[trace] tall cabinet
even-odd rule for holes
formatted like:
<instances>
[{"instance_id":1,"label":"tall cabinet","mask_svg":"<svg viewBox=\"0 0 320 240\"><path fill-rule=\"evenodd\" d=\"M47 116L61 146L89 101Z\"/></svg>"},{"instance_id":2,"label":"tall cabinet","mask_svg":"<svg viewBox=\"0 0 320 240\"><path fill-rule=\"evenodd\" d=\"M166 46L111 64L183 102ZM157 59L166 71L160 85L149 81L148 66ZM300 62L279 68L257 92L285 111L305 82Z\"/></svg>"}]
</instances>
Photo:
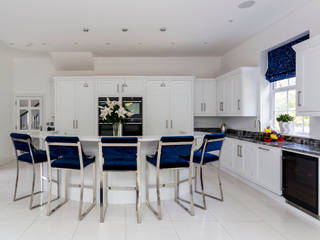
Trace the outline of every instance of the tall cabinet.
<instances>
[{"instance_id":1,"label":"tall cabinet","mask_svg":"<svg viewBox=\"0 0 320 240\"><path fill-rule=\"evenodd\" d=\"M62 78L55 78L56 100L56 117L55 121L56 127L60 134L67 135L82 135L82 136L95 134L95 128L96 116L94 99L95 91L95 82L91 81L81 78L70 78L66 79Z\"/></svg>"},{"instance_id":2,"label":"tall cabinet","mask_svg":"<svg viewBox=\"0 0 320 240\"><path fill-rule=\"evenodd\" d=\"M156 135L189 133L193 132L193 110L191 106L193 105L193 77L159 77L157 78L148 78L146 85L146 93L147 91L146 100L146 132L150 135Z\"/></svg>"}]
</instances>

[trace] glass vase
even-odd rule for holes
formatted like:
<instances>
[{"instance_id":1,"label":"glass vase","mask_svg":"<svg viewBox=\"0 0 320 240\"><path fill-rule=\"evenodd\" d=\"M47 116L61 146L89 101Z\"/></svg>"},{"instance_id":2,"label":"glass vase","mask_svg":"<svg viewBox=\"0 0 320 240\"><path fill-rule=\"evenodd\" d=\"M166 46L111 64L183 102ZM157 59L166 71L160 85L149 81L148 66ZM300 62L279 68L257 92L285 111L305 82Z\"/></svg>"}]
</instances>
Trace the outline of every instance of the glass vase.
<instances>
[{"instance_id":1,"label":"glass vase","mask_svg":"<svg viewBox=\"0 0 320 240\"><path fill-rule=\"evenodd\" d=\"M113 136L117 136L116 137L120 136L120 123L114 123L113 126Z\"/></svg>"}]
</instances>

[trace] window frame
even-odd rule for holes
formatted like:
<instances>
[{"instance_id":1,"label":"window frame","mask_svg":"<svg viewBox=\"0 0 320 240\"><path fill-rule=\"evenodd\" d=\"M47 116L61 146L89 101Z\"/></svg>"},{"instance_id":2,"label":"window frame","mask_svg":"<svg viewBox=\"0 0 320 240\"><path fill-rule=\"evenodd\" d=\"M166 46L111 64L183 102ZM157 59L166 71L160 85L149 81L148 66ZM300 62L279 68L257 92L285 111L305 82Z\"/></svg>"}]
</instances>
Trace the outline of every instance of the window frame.
<instances>
[{"instance_id":1,"label":"window frame","mask_svg":"<svg viewBox=\"0 0 320 240\"><path fill-rule=\"evenodd\" d=\"M297 86L298 85L289 85L289 79L291 79L292 78L288 78L286 79L282 79L288 81L288 86L283 87L279 88L276 88L276 83L278 82L272 82L271 85L271 120L272 124L274 127L274 129L276 125L276 121L275 117L276 113L275 104L275 96L277 92L287 92L287 93L291 90L295 90L296 95L297 97L297 90L296 92ZM302 126L303 132L296 132L294 127L294 131L293 135L307 136L311 133L309 132L305 132L305 120L304 118L308 116L301 116L303 117ZM289 94L287 94L287 113L288 111L289 98ZM295 107L295 112L297 111Z\"/></svg>"}]
</instances>

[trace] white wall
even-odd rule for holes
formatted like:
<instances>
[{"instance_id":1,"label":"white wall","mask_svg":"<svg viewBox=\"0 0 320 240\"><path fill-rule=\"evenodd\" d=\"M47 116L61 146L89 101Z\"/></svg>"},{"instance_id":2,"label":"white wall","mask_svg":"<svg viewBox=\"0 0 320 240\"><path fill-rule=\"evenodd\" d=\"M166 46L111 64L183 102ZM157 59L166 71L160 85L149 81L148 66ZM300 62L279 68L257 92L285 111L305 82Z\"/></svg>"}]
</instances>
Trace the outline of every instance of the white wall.
<instances>
[{"instance_id":1,"label":"white wall","mask_svg":"<svg viewBox=\"0 0 320 240\"><path fill-rule=\"evenodd\" d=\"M94 60L95 71L56 71L49 55L15 51L13 63L14 73L14 95L43 95L45 98L45 117L43 125L47 121L51 121L54 106L52 101L54 94L52 80L52 76L69 76L73 75L77 76L94 75L191 75L199 77L214 77L218 75L221 67L221 57L95 57ZM200 126L206 127L208 125L199 123ZM211 124L212 119L206 119Z\"/></svg>"},{"instance_id":2,"label":"white wall","mask_svg":"<svg viewBox=\"0 0 320 240\"><path fill-rule=\"evenodd\" d=\"M272 25L265 30L255 35L235 48L226 53L222 58L221 68L221 72L227 72L241 66L263 66L264 63L261 63L261 56L264 51L273 47L310 29L310 37L320 34L320 19L319 15L320 11L320 0L314 0L302 8L290 14L278 22ZM237 126L242 129L255 130L252 128L248 128L250 124L250 118L248 123L243 119L239 119L244 123L239 125L238 119L234 119L229 122L229 127ZM316 119L312 119L311 126L311 133L313 137L320 137L320 128L316 128L316 125L320 125L320 118ZM264 102L260 102L262 110L269 111L268 107L264 107ZM261 84L265 85L266 80L262 80Z\"/></svg>"},{"instance_id":3,"label":"white wall","mask_svg":"<svg viewBox=\"0 0 320 240\"><path fill-rule=\"evenodd\" d=\"M13 148L9 138L9 134L12 130L13 103L13 95L12 72L12 65L10 56L8 50L3 46L0 41L0 80L1 84L0 91L0 110L1 114L0 123L0 165L5 163L12 159Z\"/></svg>"}]
</instances>

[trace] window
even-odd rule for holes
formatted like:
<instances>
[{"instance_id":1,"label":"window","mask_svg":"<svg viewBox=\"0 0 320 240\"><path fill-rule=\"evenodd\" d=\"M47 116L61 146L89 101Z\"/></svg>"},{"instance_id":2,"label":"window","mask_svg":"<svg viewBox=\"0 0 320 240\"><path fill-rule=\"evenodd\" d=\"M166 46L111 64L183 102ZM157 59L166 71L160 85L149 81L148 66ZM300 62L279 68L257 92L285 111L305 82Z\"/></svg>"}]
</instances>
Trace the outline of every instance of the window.
<instances>
[{"instance_id":1,"label":"window","mask_svg":"<svg viewBox=\"0 0 320 240\"><path fill-rule=\"evenodd\" d=\"M276 129L279 130L279 125L276 119L279 115L287 113L295 117L294 126L294 131L296 134L300 134L304 135L309 134L310 130L310 117L302 116L296 116L296 78L290 78L282 80L272 83L273 87L273 122Z\"/></svg>"},{"instance_id":2,"label":"window","mask_svg":"<svg viewBox=\"0 0 320 240\"><path fill-rule=\"evenodd\" d=\"M15 128L16 130L25 131L38 131L42 130L42 98L40 97L16 97L15 104L15 114L16 116L15 121L16 123Z\"/></svg>"}]
</instances>

